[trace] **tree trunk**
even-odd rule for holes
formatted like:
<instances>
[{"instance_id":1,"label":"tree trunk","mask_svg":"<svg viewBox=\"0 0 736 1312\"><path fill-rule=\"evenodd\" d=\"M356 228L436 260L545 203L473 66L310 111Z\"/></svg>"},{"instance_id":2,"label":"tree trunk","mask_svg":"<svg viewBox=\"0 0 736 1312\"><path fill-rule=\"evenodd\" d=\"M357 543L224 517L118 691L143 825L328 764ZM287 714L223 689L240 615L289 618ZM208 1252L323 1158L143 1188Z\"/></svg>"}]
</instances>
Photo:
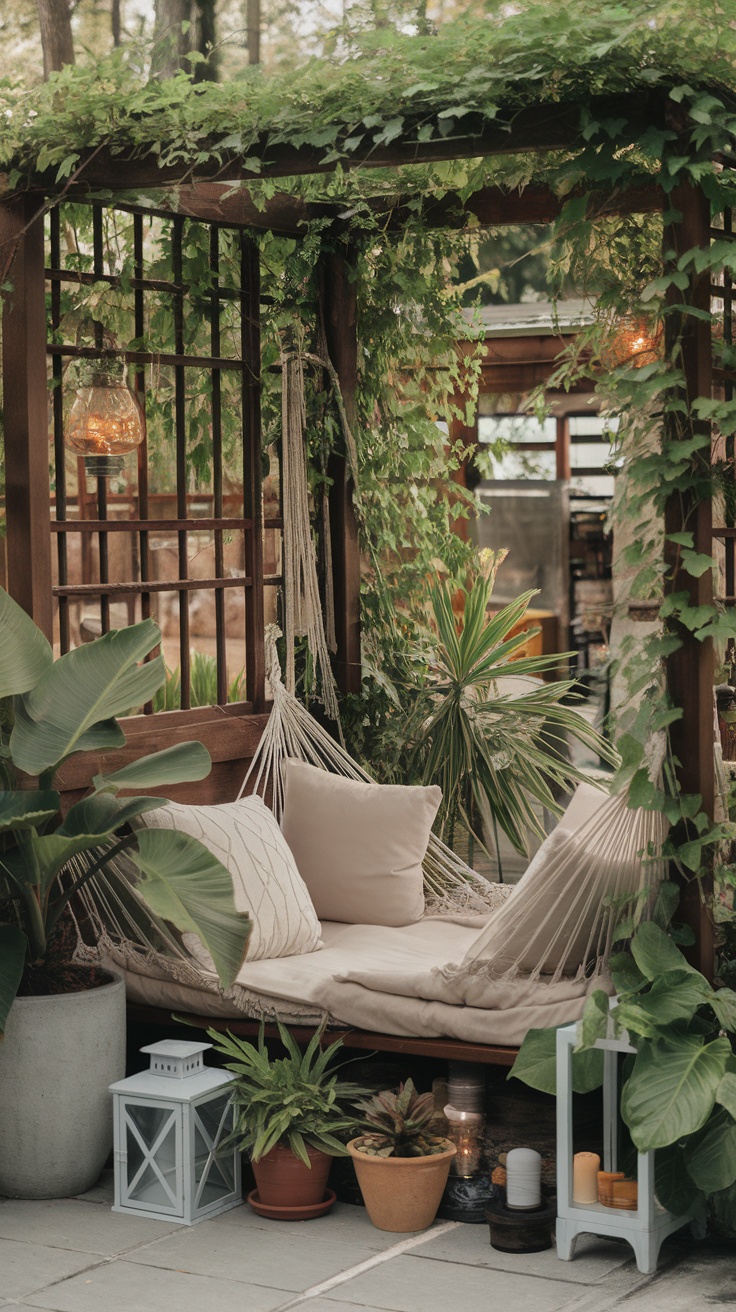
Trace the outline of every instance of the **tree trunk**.
<instances>
[{"instance_id":1,"label":"tree trunk","mask_svg":"<svg viewBox=\"0 0 736 1312\"><path fill-rule=\"evenodd\" d=\"M247 35L248 61L250 65L260 63L261 10L260 0L247 0Z\"/></svg>"},{"instance_id":2,"label":"tree trunk","mask_svg":"<svg viewBox=\"0 0 736 1312\"><path fill-rule=\"evenodd\" d=\"M75 63L71 24L71 16L67 0L38 0L38 8L44 67L44 78L48 79L51 72L60 70L65 65Z\"/></svg>"},{"instance_id":3,"label":"tree trunk","mask_svg":"<svg viewBox=\"0 0 736 1312\"><path fill-rule=\"evenodd\" d=\"M215 0L197 0L198 10L197 50L205 57L206 63L198 63L195 67L195 82L218 81L218 55L214 53L216 44L216 23Z\"/></svg>"},{"instance_id":4,"label":"tree trunk","mask_svg":"<svg viewBox=\"0 0 736 1312\"><path fill-rule=\"evenodd\" d=\"M161 77L171 76L183 67L189 68L186 58L193 48L193 30L190 25L186 31L181 30L184 24L191 24L192 16L192 0L155 0L155 46L152 65L154 73Z\"/></svg>"}]
</instances>

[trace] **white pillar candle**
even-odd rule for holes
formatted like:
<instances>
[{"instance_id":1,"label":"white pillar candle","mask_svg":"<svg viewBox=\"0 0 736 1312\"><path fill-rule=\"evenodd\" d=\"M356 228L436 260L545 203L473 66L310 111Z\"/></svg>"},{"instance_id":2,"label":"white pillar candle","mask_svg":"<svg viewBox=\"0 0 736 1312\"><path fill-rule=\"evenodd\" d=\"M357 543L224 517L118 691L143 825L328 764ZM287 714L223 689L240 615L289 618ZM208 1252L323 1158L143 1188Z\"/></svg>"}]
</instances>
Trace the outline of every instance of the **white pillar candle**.
<instances>
[{"instance_id":1,"label":"white pillar candle","mask_svg":"<svg viewBox=\"0 0 736 1312\"><path fill-rule=\"evenodd\" d=\"M600 1155L590 1152L579 1152L573 1156L573 1202L586 1205L596 1203L598 1199L598 1172L600 1168Z\"/></svg>"},{"instance_id":2,"label":"white pillar candle","mask_svg":"<svg viewBox=\"0 0 736 1312\"><path fill-rule=\"evenodd\" d=\"M507 1175L506 1188L506 1201L508 1208L516 1210L531 1210L541 1206L541 1170L542 1160L539 1153L531 1149L519 1148L510 1150L507 1155L506 1170Z\"/></svg>"}]
</instances>

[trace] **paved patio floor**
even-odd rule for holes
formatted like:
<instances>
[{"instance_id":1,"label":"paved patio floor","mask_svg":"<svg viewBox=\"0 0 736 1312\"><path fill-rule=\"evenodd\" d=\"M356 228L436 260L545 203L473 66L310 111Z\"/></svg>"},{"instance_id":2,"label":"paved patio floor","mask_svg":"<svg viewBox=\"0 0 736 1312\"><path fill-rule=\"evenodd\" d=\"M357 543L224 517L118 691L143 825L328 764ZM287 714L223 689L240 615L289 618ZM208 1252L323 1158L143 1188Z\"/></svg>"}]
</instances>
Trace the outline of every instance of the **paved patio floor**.
<instances>
[{"instance_id":1,"label":"paved patio floor","mask_svg":"<svg viewBox=\"0 0 736 1312\"><path fill-rule=\"evenodd\" d=\"M665 1244L657 1276L641 1277L626 1245L583 1237L574 1262L559 1262L553 1251L521 1257L501 1254L490 1247L487 1227L440 1221L421 1235L398 1236L375 1230L362 1208L338 1203L328 1217L300 1224L260 1220L246 1205L191 1228L112 1214L111 1179L107 1173L93 1191L77 1199L38 1202L0 1201L0 1312L25 1307L71 1312L288 1312L487 1312L603 1312L620 1308L630 1312L698 1312L736 1306L736 1259L674 1237Z\"/></svg>"}]
</instances>

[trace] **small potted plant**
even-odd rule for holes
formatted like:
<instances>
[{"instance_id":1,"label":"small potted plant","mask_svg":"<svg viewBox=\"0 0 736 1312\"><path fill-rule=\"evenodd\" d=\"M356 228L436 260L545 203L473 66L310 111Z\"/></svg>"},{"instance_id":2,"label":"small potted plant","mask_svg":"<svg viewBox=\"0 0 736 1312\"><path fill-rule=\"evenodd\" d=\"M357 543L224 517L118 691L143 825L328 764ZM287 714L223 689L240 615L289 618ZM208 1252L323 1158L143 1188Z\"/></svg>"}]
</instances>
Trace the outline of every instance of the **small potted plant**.
<instances>
[{"instance_id":1,"label":"small potted plant","mask_svg":"<svg viewBox=\"0 0 736 1312\"><path fill-rule=\"evenodd\" d=\"M235 1129L228 1143L236 1142L250 1156L257 1187L247 1198L256 1211L276 1219L307 1219L327 1211L336 1198L326 1188L332 1157L348 1155L344 1140L358 1127L356 1116L345 1109L345 1104L366 1093L365 1087L340 1079L333 1061L343 1042L339 1039L322 1050L323 1023L315 1033L303 1054L285 1026L277 1026L287 1056L270 1058L261 1025L257 1046L228 1034L209 1031L215 1049L228 1058L224 1065L238 1077L232 1088L236 1109Z\"/></svg>"},{"instance_id":2,"label":"small potted plant","mask_svg":"<svg viewBox=\"0 0 736 1312\"><path fill-rule=\"evenodd\" d=\"M410 1078L396 1092L386 1091L377 1094L370 1100L357 1104L357 1110L363 1113L369 1129L348 1144L369 1217L376 1228L396 1232L420 1231L432 1224L440 1203L456 1148L448 1139L432 1132L432 1122L436 1112L432 1093L419 1094Z\"/></svg>"}]
</instances>

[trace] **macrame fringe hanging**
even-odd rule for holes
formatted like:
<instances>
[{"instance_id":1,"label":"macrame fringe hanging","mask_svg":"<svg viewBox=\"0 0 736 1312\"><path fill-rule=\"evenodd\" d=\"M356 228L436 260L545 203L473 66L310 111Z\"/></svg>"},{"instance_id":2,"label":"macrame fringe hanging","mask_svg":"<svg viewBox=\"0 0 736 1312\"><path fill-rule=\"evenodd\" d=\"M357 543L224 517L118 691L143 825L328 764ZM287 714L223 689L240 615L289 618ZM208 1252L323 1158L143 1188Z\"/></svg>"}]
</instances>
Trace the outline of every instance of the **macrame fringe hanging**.
<instances>
[{"instance_id":1,"label":"macrame fringe hanging","mask_svg":"<svg viewBox=\"0 0 736 1312\"><path fill-rule=\"evenodd\" d=\"M334 652L334 619L330 621L331 597L331 550L327 544L327 575L329 584L327 598L328 622L326 631L319 591L315 545L310 520L304 434L306 423L306 407L304 381L304 357L298 353L283 353L282 358L282 444L284 587L284 625L286 644L285 680L288 690L293 693L295 686L295 638L305 637L319 677L321 696L327 715L340 724L336 685L330 662L330 641Z\"/></svg>"}]
</instances>

